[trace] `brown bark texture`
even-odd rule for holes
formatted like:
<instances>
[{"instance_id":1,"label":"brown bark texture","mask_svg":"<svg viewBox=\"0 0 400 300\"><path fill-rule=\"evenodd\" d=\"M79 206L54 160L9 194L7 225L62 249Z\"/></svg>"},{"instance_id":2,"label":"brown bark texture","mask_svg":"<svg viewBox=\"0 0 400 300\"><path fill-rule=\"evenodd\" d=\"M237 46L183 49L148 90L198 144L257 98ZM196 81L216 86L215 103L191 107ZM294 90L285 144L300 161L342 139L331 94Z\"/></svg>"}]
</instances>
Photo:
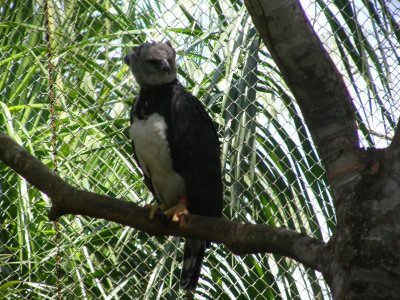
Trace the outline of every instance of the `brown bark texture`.
<instances>
[{"instance_id":1,"label":"brown bark texture","mask_svg":"<svg viewBox=\"0 0 400 300\"><path fill-rule=\"evenodd\" d=\"M0 161L10 167L34 186L51 198L52 204L49 214L49 220L55 220L66 214L81 215L113 221L123 225L138 229L153 235L171 235L202 239L223 244L235 254L246 254L270 252L289 257L294 259L313 269L321 270L323 255L326 247L325 243L301 233L284 228L279 228L264 224L259 225L253 224L241 224L218 218L189 215L178 224L166 219L162 213L153 220L149 220L149 209L137 205L128 201L77 189L64 181L55 173L25 150L7 135L0 132Z\"/></svg>"},{"instance_id":2,"label":"brown bark texture","mask_svg":"<svg viewBox=\"0 0 400 300\"><path fill-rule=\"evenodd\" d=\"M327 171L337 215L337 231L328 243L325 259L321 270L330 287L334 299L400 299L400 140L399 125L391 146L382 150L360 148L356 128L354 105L340 74L319 40L298 1L294 0L244 0L256 28L283 75L285 80L295 97Z\"/></svg>"}]
</instances>

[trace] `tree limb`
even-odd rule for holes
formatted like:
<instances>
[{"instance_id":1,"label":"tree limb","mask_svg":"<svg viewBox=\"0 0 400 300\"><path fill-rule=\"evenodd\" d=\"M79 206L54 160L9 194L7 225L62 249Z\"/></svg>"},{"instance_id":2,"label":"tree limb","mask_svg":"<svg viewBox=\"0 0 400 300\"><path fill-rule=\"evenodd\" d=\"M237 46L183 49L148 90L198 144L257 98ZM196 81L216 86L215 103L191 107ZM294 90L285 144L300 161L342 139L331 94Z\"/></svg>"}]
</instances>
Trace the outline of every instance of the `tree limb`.
<instances>
[{"instance_id":1,"label":"tree limb","mask_svg":"<svg viewBox=\"0 0 400 300\"><path fill-rule=\"evenodd\" d=\"M363 167L359 160L359 143L355 118L356 110L349 93L341 76L335 65L323 47L300 5L299 1L293 0L245 0L245 4L250 14L255 26L296 99L315 143L327 170L336 203L344 198L360 179L359 170Z\"/></svg>"},{"instance_id":2,"label":"tree limb","mask_svg":"<svg viewBox=\"0 0 400 300\"><path fill-rule=\"evenodd\" d=\"M224 244L235 254L246 254L270 252L289 257L313 269L323 272L326 253L326 243L303 234L284 228L279 228L268 225L241 224L222 219L192 215L188 215L185 222L181 221L179 225L165 219L161 214L152 221L148 220L149 210L127 201L78 189L68 184L41 162L30 154L4 133L0 133L0 160L11 168L33 185L52 199L52 206L49 213L50 220L54 220L65 214L83 215L112 221L144 231L152 235L171 235L202 239Z\"/></svg>"},{"instance_id":3,"label":"tree limb","mask_svg":"<svg viewBox=\"0 0 400 300\"><path fill-rule=\"evenodd\" d=\"M392 141L389 147L391 149L399 149L400 147L400 120L399 120L397 125L395 131Z\"/></svg>"}]
</instances>

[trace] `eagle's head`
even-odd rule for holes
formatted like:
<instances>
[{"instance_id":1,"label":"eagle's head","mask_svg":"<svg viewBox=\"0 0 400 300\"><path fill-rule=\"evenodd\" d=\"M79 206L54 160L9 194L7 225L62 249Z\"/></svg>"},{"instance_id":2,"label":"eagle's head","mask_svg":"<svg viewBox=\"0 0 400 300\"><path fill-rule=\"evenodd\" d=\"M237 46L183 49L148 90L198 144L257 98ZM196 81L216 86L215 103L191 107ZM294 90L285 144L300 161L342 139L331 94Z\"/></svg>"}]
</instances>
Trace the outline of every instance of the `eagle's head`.
<instances>
[{"instance_id":1,"label":"eagle's head","mask_svg":"<svg viewBox=\"0 0 400 300\"><path fill-rule=\"evenodd\" d=\"M147 42L135 48L132 53L124 57L124 61L130 68L135 78L139 85L158 85L168 83L174 80L177 76L176 57L176 53L169 42L164 43L152 42Z\"/></svg>"}]
</instances>

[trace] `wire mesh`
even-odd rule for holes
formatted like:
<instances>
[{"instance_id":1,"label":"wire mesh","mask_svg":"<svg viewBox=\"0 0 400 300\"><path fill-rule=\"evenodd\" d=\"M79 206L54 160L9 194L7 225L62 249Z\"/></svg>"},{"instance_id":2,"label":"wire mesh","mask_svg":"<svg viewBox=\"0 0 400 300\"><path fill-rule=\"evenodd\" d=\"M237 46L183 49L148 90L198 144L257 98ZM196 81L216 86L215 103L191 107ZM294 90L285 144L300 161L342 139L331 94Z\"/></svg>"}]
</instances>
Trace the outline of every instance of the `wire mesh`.
<instances>
[{"instance_id":1,"label":"wire mesh","mask_svg":"<svg viewBox=\"0 0 400 300\"><path fill-rule=\"evenodd\" d=\"M0 2L0 128L51 168L57 165L59 175L74 186L144 204L150 202L152 198L142 181L141 173L132 159L128 135L129 111L139 89L122 59L135 46L149 40L170 41L178 51L179 81L203 102L217 126L221 141L224 187L224 218L239 222L266 223L303 232L326 241L335 230L335 216L324 170L299 109L273 61L254 28L244 5L240 0L178 1L49 0ZM182 249L179 238L156 237L109 222L78 216L63 217L60 221L60 270L61 298L57 292L57 251L54 225L46 219L50 200L5 166L0 167L0 299L178 299L182 298L209 299L331 299L321 275L289 259L272 254L233 256L223 245L213 245L206 256L201 278L195 295L184 295L178 287ZM358 124L362 145L382 148L390 142L399 112L399 32L400 6L394 2L376 1L306 1L302 3L324 45L340 69L358 109ZM53 157L53 137L57 156ZM54 115L54 131L50 124Z\"/></svg>"}]
</instances>

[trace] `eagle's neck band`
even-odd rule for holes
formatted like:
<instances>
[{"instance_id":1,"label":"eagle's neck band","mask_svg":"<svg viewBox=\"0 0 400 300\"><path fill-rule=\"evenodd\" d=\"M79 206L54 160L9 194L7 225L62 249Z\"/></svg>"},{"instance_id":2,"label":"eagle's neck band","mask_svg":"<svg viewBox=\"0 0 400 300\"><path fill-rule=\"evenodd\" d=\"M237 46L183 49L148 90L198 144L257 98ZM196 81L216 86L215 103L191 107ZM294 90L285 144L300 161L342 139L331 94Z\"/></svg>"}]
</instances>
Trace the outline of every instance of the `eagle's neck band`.
<instances>
[{"instance_id":1,"label":"eagle's neck band","mask_svg":"<svg viewBox=\"0 0 400 300\"><path fill-rule=\"evenodd\" d=\"M167 83L154 85L146 84L142 84L141 87L142 90L157 89L161 89L165 87L168 87L172 85L178 84L179 80L175 78L175 79Z\"/></svg>"}]
</instances>

